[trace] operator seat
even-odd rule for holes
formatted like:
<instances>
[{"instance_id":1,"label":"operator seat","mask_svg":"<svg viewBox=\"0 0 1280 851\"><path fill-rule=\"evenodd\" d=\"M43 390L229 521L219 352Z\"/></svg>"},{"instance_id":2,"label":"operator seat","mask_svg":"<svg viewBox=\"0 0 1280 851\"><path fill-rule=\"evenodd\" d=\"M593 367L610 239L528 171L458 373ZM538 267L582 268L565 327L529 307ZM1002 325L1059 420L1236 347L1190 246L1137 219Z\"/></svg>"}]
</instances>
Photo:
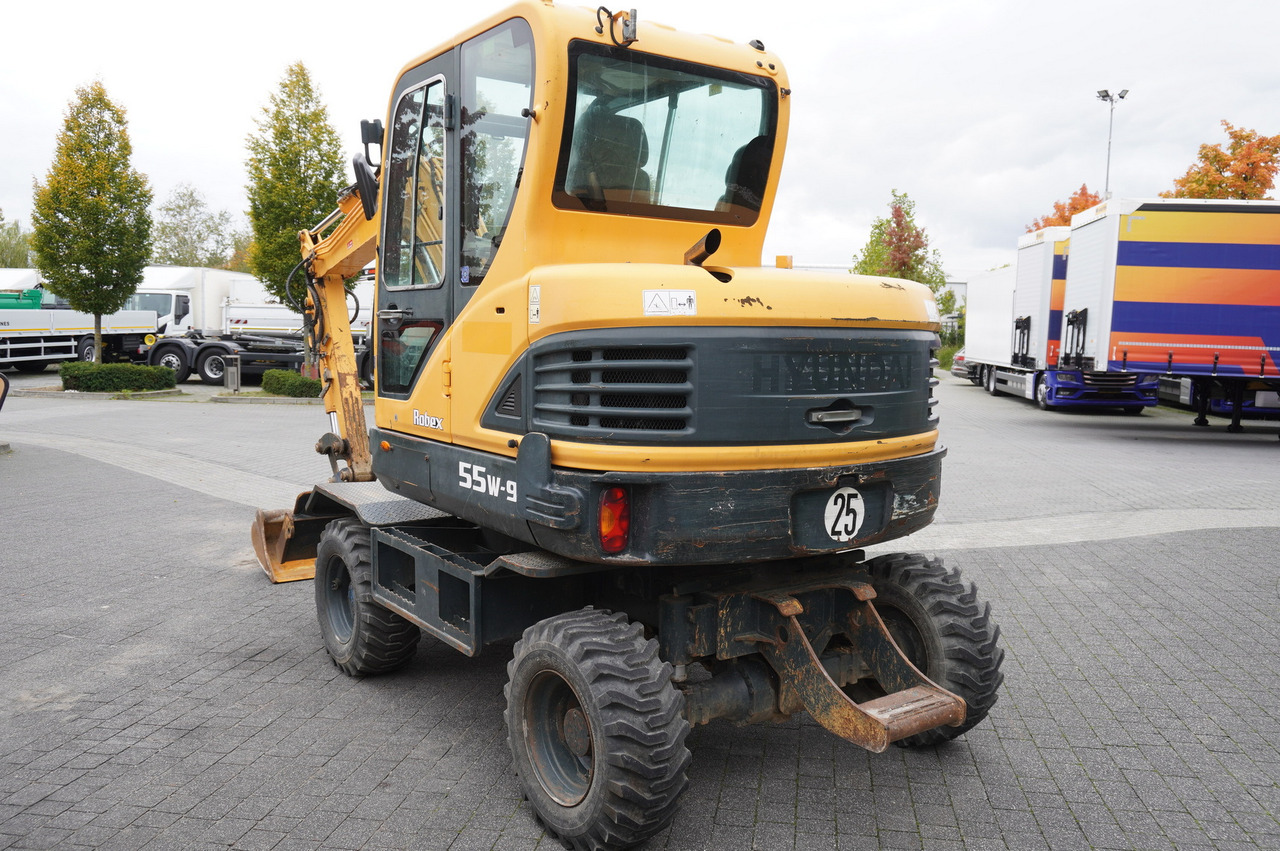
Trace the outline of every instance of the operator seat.
<instances>
[{"instance_id":1,"label":"operator seat","mask_svg":"<svg viewBox=\"0 0 1280 851\"><path fill-rule=\"evenodd\" d=\"M733 211L733 207L744 207L753 212L760 212L772 154L772 146L770 137L762 135L753 138L735 152L725 176L726 190L718 207L721 211Z\"/></svg>"},{"instance_id":2,"label":"operator seat","mask_svg":"<svg viewBox=\"0 0 1280 851\"><path fill-rule=\"evenodd\" d=\"M577 197L590 207L592 202L617 201L650 204L651 180L643 168L647 163L649 148L644 127L638 119L611 113L592 107L585 112L576 124L570 169L566 184L567 193Z\"/></svg>"}]
</instances>

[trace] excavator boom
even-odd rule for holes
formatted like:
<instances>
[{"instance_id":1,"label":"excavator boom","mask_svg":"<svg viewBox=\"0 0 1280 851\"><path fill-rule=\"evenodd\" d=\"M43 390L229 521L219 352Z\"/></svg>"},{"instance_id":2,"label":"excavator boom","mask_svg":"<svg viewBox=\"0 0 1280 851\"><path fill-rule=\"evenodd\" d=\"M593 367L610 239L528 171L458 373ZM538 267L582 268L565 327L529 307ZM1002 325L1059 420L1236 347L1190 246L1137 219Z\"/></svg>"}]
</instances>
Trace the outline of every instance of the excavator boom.
<instances>
[{"instance_id":1,"label":"excavator boom","mask_svg":"<svg viewBox=\"0 0 1280 851\"><path fill-rule=\"evenodd\" d=\"M353 339L346 309L346 280L359 274L375 257L378 214L369 215L370 206L363 205L359 188L353 186L340 200L338 209L316 228L299 233L307 280L305 311L311 347L317 354L325 409L330 421L330 430L316 443L316 451L329 457L335 481L353 482L374 480ZM304 508L309 491L301 494L294 510L258 510L250 535L259 562L274 583L313 578L315 542L330 517L311 517Z\"/></svg>"}]
</instances>

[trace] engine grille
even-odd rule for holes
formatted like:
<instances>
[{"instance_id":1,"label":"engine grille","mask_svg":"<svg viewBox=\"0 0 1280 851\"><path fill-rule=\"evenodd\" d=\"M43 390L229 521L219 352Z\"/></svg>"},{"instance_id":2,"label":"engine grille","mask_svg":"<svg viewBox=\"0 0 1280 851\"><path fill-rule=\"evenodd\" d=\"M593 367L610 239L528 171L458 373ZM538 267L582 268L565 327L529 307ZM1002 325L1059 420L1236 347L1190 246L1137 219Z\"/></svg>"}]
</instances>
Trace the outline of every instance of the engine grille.
<instances>
[{"instance_id":1,"label":"engine grille","mask_svg":"<svg viewBox=\"0 0 1280 851\"><path fill-rule=\"evenodd\" d=\"M590 431L673 432L689 429L693 414L691 373L694 365L689 350L683 347L641 347L577 348L546 353L538 357L535 366L533 421L537 427L568 427Z\"/></svg>"},{"instance_id":2,"label":"engine grille","mask_svg":"<svg viewBox=\"0 0 1280 851\"><path fill-rule=\"evenodd\" d=\"M1084 385L1103 391L1118 391L1130 389L1136 386L1138 379L1138 373L1096 372L1082 372L1082 381Z\"/></svg>"}]
</instances>

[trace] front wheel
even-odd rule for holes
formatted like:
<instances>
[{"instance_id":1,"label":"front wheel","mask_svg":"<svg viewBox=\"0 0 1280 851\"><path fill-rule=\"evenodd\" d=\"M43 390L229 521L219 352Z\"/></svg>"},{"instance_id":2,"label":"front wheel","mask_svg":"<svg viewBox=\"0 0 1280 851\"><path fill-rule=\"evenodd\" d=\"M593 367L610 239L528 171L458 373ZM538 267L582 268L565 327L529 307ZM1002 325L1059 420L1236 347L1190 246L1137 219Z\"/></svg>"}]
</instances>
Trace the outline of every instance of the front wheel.
<instances>
[{"instance_id":1,"label":"front wheel","mask_svg":"<svg viewBox=\"0 0 1280 851\"><path fill-rule=\"evenodd\" d=\"M1049 411L1052 407L1048 400L1048 390L1047 383L1044 378L1036 378L1035 395L1036 401L1040 409L1044 411Z\"/></svg>"},{"instance_id":2,"label":"front wheel","mask_svg":"<svg viewBox=\"0 0 1280 851\"><path fill-rule=\"evenodd\" d=\"M878 557L866 563L876 595L872 602L896 643L911 662L935 684L962 697L968 706L965 720L959 727L942 726L896 742L899 747L924 747L936 745L961 735L983 721L996 701L1003 678L1000 668L1005 651L999 646L1000 628L991 617L990 604L980 601L973 583L962 580L958 569L946 569L940 561L916 554L897 554Z\"/></svg>"},{"instance_id":3,"label":"front wheel","mask_svg":"<svg viewBox=\"0 0 1280 851\"><path fill-rule=\"evenodd\" d=\"M417 626L399 615L376 604L373 599L370 530L354 518L341 518L327 524L317 547L314 584L317 615L325 646L335 665L348 675L357 676L390 672L404 666L414 657L421 634Z\"/></svg>"},{"instance_id":4,"label":"front wheel","mask_svg":"<svg viewBox=\"0 0 1280 851\"><path fill-rule=\"evenodd\" d=\"M190 374L190 366L181 350L170 346L162 351L155 360L155 365L161 366L171 369L175 374L175 383L180 384L186 381Z\"/></svg>"},{"instance_id":5,"label":"front wheel","mask_svg":"<svg viewBox=\"0 0 1280 851\"><path fill-rule=\"evenodd\" d=\"M549 618L529 627L516 645L508 670L506 722L514 765L528 799L547 830L567 846L582 851L633 846L668 826L687 781L686 770L691 757L684 743L690 727L683 716L683 696L671 683L671 666L659 658L657 641L644 639L640 624L629 623L626 616L589 608Z\"/></svg>"},{"instance_id":6,"label":"front wheel","mask_svg":"<svg viewBox=\"0 0 1280 851\"><path fill-rule=\"evenodd\" d=\"M225 353L219 350L210 350L200 355L197 361L196 368L201 381L207 385L220 386L224 384L225 372Z\"/></svg>"}]
</instances>

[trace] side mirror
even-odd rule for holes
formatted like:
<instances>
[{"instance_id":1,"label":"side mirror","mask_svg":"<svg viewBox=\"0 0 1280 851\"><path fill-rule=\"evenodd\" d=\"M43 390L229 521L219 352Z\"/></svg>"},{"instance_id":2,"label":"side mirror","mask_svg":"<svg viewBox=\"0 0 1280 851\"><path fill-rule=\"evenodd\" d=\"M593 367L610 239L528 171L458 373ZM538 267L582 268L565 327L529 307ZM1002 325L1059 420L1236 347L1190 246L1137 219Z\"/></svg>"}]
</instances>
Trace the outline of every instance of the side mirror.
<instances>
[{"instance_id":1,"label":"side mirror","mask_svg":"<svg viewBox=\"0 0 1280 851\"><path fill-rule=\"evenodd\" d=\"M378 179L372 167L367 163L366 158L356 155L352 162L355 178L355 186L359 195L366 220L372 220L376 212L377 206Z\"/></svg>"}]
</instances>

